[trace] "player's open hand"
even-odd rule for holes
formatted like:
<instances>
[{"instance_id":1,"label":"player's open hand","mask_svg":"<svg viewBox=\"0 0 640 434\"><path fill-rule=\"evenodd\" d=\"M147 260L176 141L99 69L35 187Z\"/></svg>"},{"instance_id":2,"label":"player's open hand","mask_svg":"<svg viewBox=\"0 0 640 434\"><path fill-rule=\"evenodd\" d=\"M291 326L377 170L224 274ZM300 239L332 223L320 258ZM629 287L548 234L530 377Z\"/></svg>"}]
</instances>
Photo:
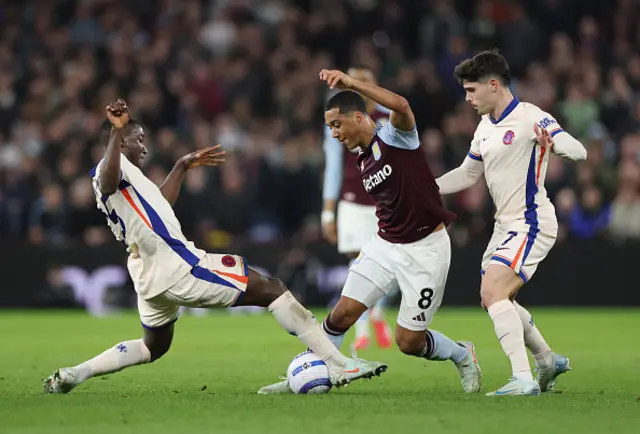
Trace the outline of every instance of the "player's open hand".
<instances>
[{"instance_id":1,"label":"player's open hand","mask_svg":"<svg viewBox=\"0 0 640 434\"><path fill-rule=\"evenodd\" d=\"M549 151L551 151L554 144L553 139L548 131L544 128L540 128L540 126L534 123L534 131L536 135L536 141L544 148Z\"/></svg>"},{"instance_id":2,"label":"player's open hand","mask_svg":"<svg viewBox=\"0 0 640 434\"><path fill-rule=\"evenodd\" d=\"M319 74L320 79L326 82L331 89L337 88L338 89L350 89L353 85L354 80L346 74L341 71L337 70L329 70L323 69Z\"/></svg>"},{"instance_id":3,"label":"player's open hand","mask_svg":"<svg viewBox=\"0 0 640 434\"><path fill-rule=\"evenodd\" d=\"M182 157L181 162L184 166L186 170L192 169L196 167L205 166L214 167L226 162L224 157L226 153L221 147L220 144L202 149Z\"/></svg>"},{"instance_id":4,"label":"player's open hand","mask_svg":"<svg viewBox=\"0 0 640 434\"><path fill-rule=\"evenodd\" d=\"M121 98L114 103L110 104L106 107L107 118L116 129L120 129L124 127L128 123L131 118L130 112L126 102Z\"/></svg>"}]
</instances>

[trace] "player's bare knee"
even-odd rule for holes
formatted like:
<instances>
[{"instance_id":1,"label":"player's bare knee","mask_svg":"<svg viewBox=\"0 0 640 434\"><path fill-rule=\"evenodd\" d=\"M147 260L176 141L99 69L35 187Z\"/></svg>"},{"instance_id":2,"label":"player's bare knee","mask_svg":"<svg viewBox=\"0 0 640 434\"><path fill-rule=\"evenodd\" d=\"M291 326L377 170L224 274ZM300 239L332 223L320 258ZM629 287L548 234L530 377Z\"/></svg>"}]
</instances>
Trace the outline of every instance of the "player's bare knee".
<instances>
[{"instance_id":1,"label":"player's bare knee","mask_svg":"<svg viewBox=\"0 0 640 434\"><path fill-rule=\"evenodd\" d=\"M517 292L522 282L512 269L499 265L490 265L487 269L482 279L482 283L480 293L483 306L487 308L493 304L504 299L508 299Z\"/></svg>"},{"instance_id":2,"label":"player's bare knee","mask_svg":"<svg viewBox=\"0 0 640 434\"><path fill-rule=\"evenodd\" d=\"M247 305L263 307L267 307L286 292L288 290L284 284L280 279L265 276L258 272L250 268L249 275L249 281L244 295L235 306L245 306Z\"/></svg>"},{"instance_id":3,"label":"player's bare knee","mask_svg":"<svg viewBox=\"0 0 640 434\"><path fill-rule=\"evenodd\" d=\"M486 309L496 302L504 298L499 296L499 291L497 291L495 286L490 284L482 284L480 292L481 302L482 306Z\"/></svg>"},{"instance_id":4,"label":"player's bare knee","mask_svg":"<svg viewBox=\"0 0 640 434\"><path fill-rule=\"evenodd\" d=\"M155 329L144 329L143 341L150 353L151 357L150 362L153 362L161 357L168 352L171 346L173 336L174 324L171 324L166 326Z\"/></svg>"},{"instance_id":5,"label":"player's bare knee","mask_svg":"<svg viewBox=\"0 0 640 434\"><path fill-rule=\"evenodd\" d=\"M277 278L267 277L267 281L265 291L265 297L269 300L269 304L277 299L289 290L281 280Z\"/></svg>"},{"instance_id":6,"label":"player's bare knee","mask_svg":"<svg viewBox=\"0 0 640 434\"><path fill-rule=\"evenodd\" d=\"M424 348L425 342L425 332L418 332L407 330L398 326L396 329L396 344L401 352L408 355L420 355Z\"/></svg>"}]
</instances>

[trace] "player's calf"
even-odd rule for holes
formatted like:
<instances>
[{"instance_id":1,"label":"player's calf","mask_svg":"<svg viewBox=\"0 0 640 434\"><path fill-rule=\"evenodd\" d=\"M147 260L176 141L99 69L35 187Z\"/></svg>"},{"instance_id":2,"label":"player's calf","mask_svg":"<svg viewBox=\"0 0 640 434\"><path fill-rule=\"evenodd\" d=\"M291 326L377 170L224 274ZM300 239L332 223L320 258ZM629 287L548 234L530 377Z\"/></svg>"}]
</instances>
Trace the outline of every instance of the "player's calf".
<instances>
[{"instance_id":1,"label":"player's calf","mask_svg":"<svg viewBox=\"0 0 640 434\"><path fill-rule=\"evenodd\" d=\"M444 361L449 360L453 362L458 370L461 378L461 383L464 391L468 393L476 393L481 389L482 383L482 378L481 371L476 359L474 345L470 342L463 342L457 343L436 330L418 331L409 330L397 324L396 333L396 342L400 350L405 354L423 358L433 361Z\"/></svg>"},{"instance_id":2,"label":"player's calf","mask_svg":"<svg viewBox=\"0 0 640 434\"><path fill-rule=\"evenodd\" d=\"M107 350L92 359L74 367L62 368L44 380L44 393L61 394L69 392L78 385L90 378L103 375L114 373L131 366L148 363L152 361L151 353L145 344L142 339L128 341L122 342Z\"/></svg>"},{"instance_id":3,"label":"player's calf","mask_svg":"<svg viewBox=\"0 0 640 434\"><path fill-rule=\"evenodd\" d=\"M74 367L62 368L44 380L44 393L59 394L69 392L78 385L90 378L114 373L131 366L150 363L162 357L170 348L173 336L174 323L154 328L144 328L144 338L121 342L93 358Z\"/></svg>"},{"instance_id":4,"label":"player's calf","mask_svg":"<svg viewBox=\"0 0 640 434\"><path fill-rule=\"evenodd\" d=\"M488 313L494 324L494 329L505 354L510 360L512 368L513 378L521 379L527 384L533 381L525 346L523 325L516 308L509 297L513 294L522 286L523 282L513 269L499 264L490 264L487 268L482 280L481 294L483 303L487 308Z\"/></svg>"},{"instance_id":5,"label":"player's calf","mask_svg":"<svg viewBox=\"0 0 640 434\"><path fill-rule=\"evenodd\" d=\"M450 360L457 364L461 362L468 356L468 352L467 348L458 344L446 336L439 332L434 330L418 331L409 330L397 324L396 333L396 342L400 350L405 354L428 359L434 361L441 361Z\"/></svg>"},{"instance_id":6,"label":"player's calf","mask_svg":"<svg viewBox=\"0 0 640 434\"><path fill-rule=\"evenodd\" d=\"M242 297L236 302L235 306L250 306L267 307L289 290L280 279L265 276L250 268L248 277L249 277L246 290Z\"/></svg>"},{"instance_id":7,"label":"player's calf","mask_svg":"<svg viewBox=\"0 0 640 434\"><path fill-rule=\"evenodd\" d=\"M401 326L397 325L396 330L396 343L400 351L405 354L420 357L424 357L426 354L425 346L427 342L427 334L423 331L414 331L408 330Z\"/></svg>"}]
</instances>

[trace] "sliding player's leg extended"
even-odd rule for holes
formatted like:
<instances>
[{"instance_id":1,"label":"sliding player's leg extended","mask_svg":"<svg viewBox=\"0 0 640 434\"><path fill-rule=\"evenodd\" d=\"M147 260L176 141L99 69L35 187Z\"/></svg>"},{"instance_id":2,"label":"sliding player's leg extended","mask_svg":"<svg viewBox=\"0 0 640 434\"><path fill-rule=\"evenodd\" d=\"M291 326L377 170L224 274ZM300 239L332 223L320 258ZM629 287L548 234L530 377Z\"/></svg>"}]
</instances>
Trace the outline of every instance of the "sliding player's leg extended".
<instances>
[{"instance_id":1,"label":"sliding player's leg extended","mask_svg":"<svg viewBox=\"0 0 640 434\"><path fill-rule=\"evenodd\" d=\"M335 385L343 385L358 379L380 374L386 370L386 365L348 358L341 354L324 333L312 314L297 301L280 280L264 276L253 269L249 269L246 287L239 298L236 289L226 286L217 285L195 277L190 274L181 283L188 288L171 288L161 295L150 300L139 299L139 309L143 320L148 319L153 326L144 326L143 338L121 342L90 360L73 367L59 369L44 381L44 389L46 393L68 393L76 386L89 378L116 372L128 367L152 362L162 357L169 349L172 341L174 326L180 305L198 304L213 308L215 304L205 304L211 301L225 300L229 303L238 301L234 305L253 305L267 308L286 331L295 336L327 363L330 369L332 381Z\"/></svg>"}]
</instances>

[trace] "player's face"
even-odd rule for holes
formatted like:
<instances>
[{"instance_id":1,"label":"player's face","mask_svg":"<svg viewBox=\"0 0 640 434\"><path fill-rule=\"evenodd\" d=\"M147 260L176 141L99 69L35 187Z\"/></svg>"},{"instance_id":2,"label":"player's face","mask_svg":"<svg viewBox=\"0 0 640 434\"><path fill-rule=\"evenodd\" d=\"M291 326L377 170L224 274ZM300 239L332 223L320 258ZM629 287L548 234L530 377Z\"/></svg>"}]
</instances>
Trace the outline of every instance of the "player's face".
<instances>
[{"instance_id":1,"label":"player's face","mask_svg":"<svg viewBox=\"0 0 640 434\"><path fill-rule=\"evenodd\" d=\"M472 82L464 81L463 86L466 92L466 101L481 115L487 114L492 112L495 106L497 85L495 80L489 80L485 82Z\"/></svg>"},{"instance_id":2,"label":"player's face","mask_svg":"<svg viewBox=\"0 0 640 434\"><path fill-rule=\"evenodd\" d=\"M360 112L356 112L349 114L340 113L338 107L325 112L325 122L331 129L332 137L338 139L347 149L352 150L361 145L361 140L363 136L364 118L363 114Z\"/></svg>"},{"instance_id":3,"label":"player's face","mask_svg":"<svg viewBox=\"0 0 640 434\"><path fill-rule=\"evenodd\" d=\"M123 147L124 153L128 160L138 167L141 167L148 151L144 143L144 139L145 135L143 130L140 126L136 126L125 136L122 147Z\"/></svg>"}]
</instances>

